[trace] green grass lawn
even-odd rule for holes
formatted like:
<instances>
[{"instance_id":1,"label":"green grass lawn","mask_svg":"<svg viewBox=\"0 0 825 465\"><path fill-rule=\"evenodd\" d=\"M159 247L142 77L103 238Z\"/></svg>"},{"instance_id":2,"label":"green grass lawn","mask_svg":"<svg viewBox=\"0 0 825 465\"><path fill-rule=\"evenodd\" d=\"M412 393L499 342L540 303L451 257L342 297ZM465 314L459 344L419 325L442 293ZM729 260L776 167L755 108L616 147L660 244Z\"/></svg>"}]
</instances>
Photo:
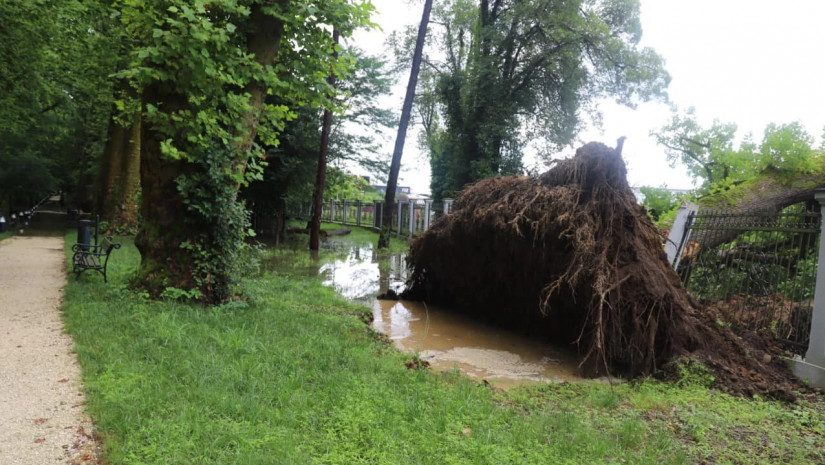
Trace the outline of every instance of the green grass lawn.
<instances>
[{"instance_id":1,"label":"green grass lawn","mask_svg":"<svg viewBox=\"0 0 825 465\"><path fill-rule=\"evenodd\" d=\"M822 399L791 404L735 398L705 388L701 369L676 385L647 381L613 386L591 383L538 385L497 392L456 372L441 374L407 369L403 364L413 355L398 353L364 324L369 309L343 301L316 278L271 271L243 282L250 302L210 308L173 302L151 302L126 287L140 257L129 239L120 238L125 246L111 255L109 285L92 272L67 285L63 312L83 369L88 408L105 443L106 464L477 464L647 464L740 463L744 464L825 463L825 422ZM69 248L75 237L68 233L66 243ZM365 241L377 236L368 232Z\"/></svg>"}]
</instances>

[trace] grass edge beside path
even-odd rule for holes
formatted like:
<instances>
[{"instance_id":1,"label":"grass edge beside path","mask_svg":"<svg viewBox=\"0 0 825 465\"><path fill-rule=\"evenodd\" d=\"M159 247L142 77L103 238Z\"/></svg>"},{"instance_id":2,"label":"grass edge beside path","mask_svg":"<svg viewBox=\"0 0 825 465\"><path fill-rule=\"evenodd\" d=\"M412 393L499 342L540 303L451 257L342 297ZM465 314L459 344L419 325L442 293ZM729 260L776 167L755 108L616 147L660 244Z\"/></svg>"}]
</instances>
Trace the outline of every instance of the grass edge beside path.
<instances>
[{"instance_id":1,"label":"grass edge beside path","mask_svg":"<svg viewBox=\"0 0 825 465\"><path fill-rule=\"evenodd\" d=\"M683 382L673 386L651 381L612 386L586 383L546 385L496 392L455 372L440 375L407 369L403 363L412 357L395 350L362 323L370 309L346 302L317 279L266 273L243 282L252 303L210 308L173 302L152 302L125 287L140 258L130 238L117 239L125 245L111 256L108 286L97 274L87 273L77 283L69 279L63 310L84 374L88 408L105 443L107 464L271 463L378 464L630 463L649 464L696 463L825 463L825 421L821 399L793 404L741 399L706 390L701 370L685 374ZM67 251L75 238L66 234Z\"/></svg>"}]
</instances>

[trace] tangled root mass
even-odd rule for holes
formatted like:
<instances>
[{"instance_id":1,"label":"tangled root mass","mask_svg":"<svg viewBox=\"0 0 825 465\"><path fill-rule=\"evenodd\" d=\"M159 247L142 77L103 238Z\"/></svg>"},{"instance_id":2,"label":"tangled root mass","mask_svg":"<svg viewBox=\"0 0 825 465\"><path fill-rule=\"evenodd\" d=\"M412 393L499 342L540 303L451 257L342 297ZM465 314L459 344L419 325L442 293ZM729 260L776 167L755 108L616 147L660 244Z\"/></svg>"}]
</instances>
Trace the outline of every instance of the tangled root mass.
<instances>
[{"instance_id":1,"label":"tangled root mass","mask_svg":"<svg viewBox=\"0 0 825 465\"><path fill-rule=\"evenodd\" d=\"M699 310L664 257L661 236L637 202L627 182L625 165L619 152L600 143L590 143L537 178L515 176L483 180L466 188L455 202L453 211L412 243L408 263L412 271L405 297L440 303L496 324L517 328L557 344L575 346L582 356L583 363L595 372L620 374L631 377L650 374L687 354L702 361L717 373L726 390L748 394L759 393L785 396L790 387L770 387L770 381L788 381L779 366L766 367L753 354L752 347L725 328L719 328L714 316ZM721 347L732 353L722 355L708 348ZM759 381L765 388L753 388Z\"/></svg>"}]
</instances>

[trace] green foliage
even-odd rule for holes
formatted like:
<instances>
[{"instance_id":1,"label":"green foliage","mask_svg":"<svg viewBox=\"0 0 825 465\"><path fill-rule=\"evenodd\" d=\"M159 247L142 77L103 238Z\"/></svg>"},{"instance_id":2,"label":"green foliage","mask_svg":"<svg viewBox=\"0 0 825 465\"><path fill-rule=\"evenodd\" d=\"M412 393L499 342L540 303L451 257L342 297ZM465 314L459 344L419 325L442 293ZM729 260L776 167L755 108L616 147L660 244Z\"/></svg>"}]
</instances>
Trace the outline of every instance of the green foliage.
<instances>
[{"instance_id":1,"label":"green foliage","mask_svg":"<svg viewBox=\"0 0 825 465\"><path fill-rule=\"evenodd\" d=\"M697 361L685 358L682 358L673 362L675 366L675 373L678 378L676 382L677 386L684 387L688 387L709 388L715 380L714 376L704 365Z\"/></svg>"},{"instance_id":2,"label":"green foliage","mask_svg":"<svg viewBox=\"0 0 825 465\"><path fill-rule=\"evenodd\" d=\"M339 82L339 89L342 95L338 97L341 107L334 117L328 156L327 189L326 198L334 198L338 195L343 195L336 186L346 184L341 170L332 165L356 165L370 173L374 179L384 177L388 169L385 154L380 154L380 146L376 129L394 124L391 112L378 106L380 96L389 93L390 74L383 59L364 55L362 51L351 47L344 47L341 53L354 61L354 69L347 77ZM286 123L277 147L267 147L263 179L250 185L242 191L243 197L254 206L254 213L260 217L283 217L286 203L308 202L312 197L315 180L320 137L321 113L320 108L308 106L301 102L293 102L272 96L270 102L285 102L287 106L296 107L296 118ZM360 193L346 187L349 198L361 198ZM362 198L373 199L372 194Z\"/></svg>"},{"instance_id":3,"label":"green foliage","mask_svg":"<svg viewBox=\"0 0 825 465\"><path fill-rule=\"evenodd\" d=\"M425 143L430 144L433 181L431 188L436 198L452 195L467 183L490 176L520 173L525 137L544 141L549 152L572 142L580 127L582 115L592 109L600 98L613 98L624 105L663 96L669 80L661 58L651 49L638 47L641 33L638 1L610 1L604 2L535 0L492 2L468 0L453 0L439 3L434 10L433 41L446 58L422 75L422 87L429 95L419 96L426 133Z\"/></svg>"},{"instance_id":4,"label":"green foliage","mask_svg":"<svg viewBox=\"0 0 825 465\"><path fill-rule=\"evenodd\" d=\"M776 290L788 299L797 302L814 298L815 285L802 285L802 283L814 284L816 281L818 256L817 258L815 251L811 250L807 257L803 258L796 262L796 266L795 273L791 274L787 279L778 283Z\"/></svg>"},{"instance_id":5,"label":"green foliage","mask_svg":"<svg viewBox=\"0 0 825 465\"><path fill-rule=\"evenodd\" d=\"M665 147L668 161L674 166L679 163L686 167L694 180L701 179L708 185L723 181L729 178L740 179L748 168L747 162L733 146L737 127L734 123L725 123L715 120L709 128L702 127L696 118L695 108L691 107L682 115L674 111L671 123L651 132L659 144Z\"/></svg>"},{"instance_id":6,"label":"green foliage","mask_svg":"<svg viewBox=\"0 0 825 465\"><path fill-rule=\"evenodd\" d=\"M661 215L670 212L679 206L679 197L668 190L666 185L662 185L661 187L643 186L639 189L644 197L642 204L646 208L647 212L654 221L658 221Z\"/></svg>"},{"instance_id":7,"label":"green foliage","mask_svg":"<svg viewBox=\"0 0 825 465\"><path fill-rule=\"evenodd\" d=\"M349 200L361 199L366 201L383 200L381 192L369 185L366 179L362 177L346 173L334 167L329 167L327 171L324 195L324 199Z\"/></svg>"},{"instance_id":8,"label":"green foliage","mask_svg":"<svg viewBox=\"0 0 825 465\"><path fill-rule=\"evenodd\" d=\"M802 302L813 297L816 272L817 253L814 233L799 231L801 226L799 216L788 216L777 220L776 231L768 229L746 231L727 243L704 251L685 264L691 267L689 286L690 293L696 298L714 301L728 299L732 296L739 295L780 297L785 302ZM804 205L793 205L780 213L798 213L804 211ZM744 219L731 217L728 227L736 227L736 222ZM769 316L773 310L757 310ZM764 318L766 326L771 324L771 318Z\"/></svg>"},{"instance_id":9,"label":"green foliage","mask_svg":"<svg viewBox=\"0 0 825 465\"><path fill-rule=\"evenodd\" d=\"M737 147L735 143L737 127L734 123L722 123L715 119L710 127L704 127L697 121L695 109L691 107L683 115L675 111L669 124L651 132L659 144L665 147L667 157L672 166L680 162L695 180L702 180L701 191L702 195L716 195L733 190L738 185L767 173L773 176L784 175L792 178L796 175L812 173L822 169L823 160L822 153L813 149L813 137L796 122L782 125L770 124L766 127L762 141L757 145L748 134Z\"/></svg>"},{"instance_id":10,"label":"green foliage","mask_svg":"<svg viewBox=\"0 0 825 465\"><path fill-rule=\"evenodd\" d=\"M161 298L171 300L196 301L200 300L203 296L199 290L197 289L186 290L173 287L166 287L160 295Z\"/></svg>"},{"instance_id":11,"label":"green foliage","mask_svg":"<svg viewBox=\"0 0 825 465\"><path fill-rule=\"evenodd\" d=\"M117 76L143 89L143 185L158 183L156 188L143 191L144 226L138 237L144 257L139 277L153 293L164 287L188 288L192 280L207 302L220 303L228 300L248 228L247 214L238 199L238 189L252 181L262 179L267 147L276 147L286 123L296 118L297 107L336 108L335 91L325 79L330 70L341 78L346 76L354 62L349 56L333 57L330 51L336 46L329 29L335 28L346 38L355 28L367 25L372 6L366 1L252 1L129 0L122 4L121 17L133 46L130 65ZM164 215L150 215L150 210L174 210L182 202L184 210L172 212L184 226L164 229ZM168 199L173 182L181 199ZM161 264L171 257L177 262L175 270ZM180 243L181 250L169 250Z\"/></svg>"},{"instance_id":12,"label":"green foliage","mask_svg":"<svg viewBox=\"0 0 825 465\"><path fill-rule=\"evenodd\" d=\"M353 47L346 47L341 51L345 56L349 56L353 63L353 70L345 79L338 81L338 88L342 95L340 102L343 110L333 118L333 126L330 139L328 162L339 164L347 163L354 164L367 171L375 179L385 179L389 169L388 156L384 152L379 130L397 126L397 116L391 111L379 105L380 98L390 93L394 75L385 58L365 55L360 49ZM321 118L317 116L316 121L320 123Z\"/></svg>"},{"instance_id":13,"label":"green foliage","mask_svg":"<svg viewBox=\"0 0 825 465\"><path fill-rule=\"evenodd\" d=\"M812 147L814 142L813 136L807 133L798 122L783 125L770 124L765 128L763 141L759 149L759 165L762 170L773 168L800 174L807 174L816 170L817 164L814 158L815 153Z\"/></svg>"},{"instance_id":14,"label":"green foliage","mask_svg":"<svg viewBox=\"0 0 825 465\"><path fill-rule=\"evenodd\" d=\"M257 261L254 249L244 240L249 234L248 213L236 195L235 179L229 166L233 162L218 150L214 150L211 155L200 160L201 169L187 177L180 177L177 184L191 213L183 220L192 223L193 229L200 231L200 236L181 245L195 257L195 268L191 272L199 289L185 290L181 296L200 299L204 296L202 290L212 293L214 301L223 302L229 299L233 284L241 277L249 274L256 266Z\"/></svg>"},{"instance_id":15,"label":"green foliage","mask_svg":"<svg viewBox=\"0 0 825 465\"><path fill-rule=\"evenodd\" d=\"M58 190L78 194L84 201L83 188L92 183L95 161L102 148L112 93L109 75L115 71L117 47L111 30L113 23L108 2L71 0L7 0L0 3L0 104L0 196L15 209L28 207L27 203Z\"/></svg>"}]
</instances>

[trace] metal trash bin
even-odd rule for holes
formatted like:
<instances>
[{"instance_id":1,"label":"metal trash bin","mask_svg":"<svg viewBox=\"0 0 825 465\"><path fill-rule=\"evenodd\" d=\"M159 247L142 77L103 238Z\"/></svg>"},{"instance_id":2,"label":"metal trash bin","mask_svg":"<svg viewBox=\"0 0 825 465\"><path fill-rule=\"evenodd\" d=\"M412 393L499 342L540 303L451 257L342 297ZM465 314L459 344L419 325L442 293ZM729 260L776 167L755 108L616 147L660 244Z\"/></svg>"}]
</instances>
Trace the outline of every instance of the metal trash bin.
<instances>
[{"instance_id":1,"label":"metal trash bin","mask_svg":"<svg viewBox=\"0 0 825 465\"><path fill-rule=\"evenodd\" d=\"M88 250L90 246L91 242L91 229L94 223L93 221L89 220L79 220L77 228L77 243L82 250Z\"/></svg>"}]
</instances>

